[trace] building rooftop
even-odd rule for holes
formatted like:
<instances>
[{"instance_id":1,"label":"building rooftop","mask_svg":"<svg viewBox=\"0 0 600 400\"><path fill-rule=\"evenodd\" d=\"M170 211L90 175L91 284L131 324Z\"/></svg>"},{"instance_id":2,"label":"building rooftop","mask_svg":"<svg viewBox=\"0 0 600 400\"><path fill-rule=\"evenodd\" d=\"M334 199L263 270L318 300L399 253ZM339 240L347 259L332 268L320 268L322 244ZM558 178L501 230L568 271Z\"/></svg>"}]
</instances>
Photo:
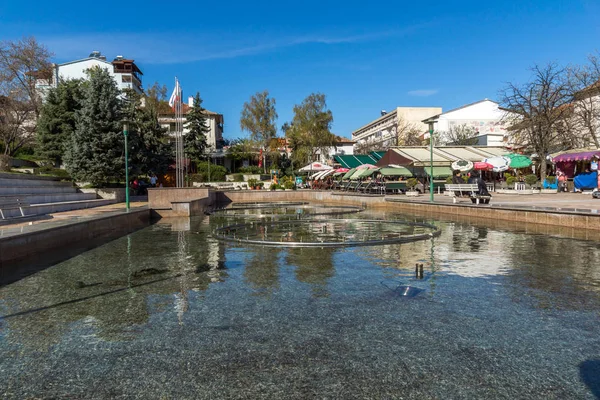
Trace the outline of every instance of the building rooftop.
<instances>
[{"instance_id":1,"label":"building rooftop","mask_svg":"<svg viewBox=\"0 0 600 400\"><path fill-rule=\"evenodd\" d=\"M422 121L424 123L435 122L440 116L448 114L465 108L470 107L477 104L488 101L493 103L498 104L498 103L492 100L485 98L485 99L471 103L455 108L439 114L437 114L426 119Z\"/></svg>"}]
</instances>

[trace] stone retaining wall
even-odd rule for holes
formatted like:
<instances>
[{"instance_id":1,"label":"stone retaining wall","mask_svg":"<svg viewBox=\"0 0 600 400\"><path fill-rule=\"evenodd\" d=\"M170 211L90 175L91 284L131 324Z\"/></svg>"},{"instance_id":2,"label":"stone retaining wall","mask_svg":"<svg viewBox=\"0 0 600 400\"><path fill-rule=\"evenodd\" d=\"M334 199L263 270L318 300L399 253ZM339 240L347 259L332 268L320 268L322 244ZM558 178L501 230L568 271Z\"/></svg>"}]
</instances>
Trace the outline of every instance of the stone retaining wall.
<instances>
[{"instance_id":1,"label":"stone retaining wall","mask_svg":"<svg viewBox=\"0 0 600 400\"><path fill-rule=\"evenodd\" d=\"M60 226L53 227L0 238L0 273L4 281L4 267L9 266L26 265L32 267L41 264L47 265L64 260L124 235L145 227L150 224L150 209L141 209L125 213L113 214Z\"/></svg>"},{"instance_id":2,"label":"stone retaining wall","mask_svg":"<svg viewBox=\"0 0 600 400\"><path fill-rule=\"evenodd\" d=\"M319 202L332 204L355 205L421 215L445 215L475 217L479 219L498 220L520 223L548 225L572 229L600 230L600 214L577 212L570 212L524 209L504 207L485 207L468 204L449 204L408 201L396 198L372 195L358 195L322 191L286 191L280 192L244 191L242 192L222 192L218 194L217 201L223 204L234 202L261 202L298 201Z\"/></svg>"}]
</instances>

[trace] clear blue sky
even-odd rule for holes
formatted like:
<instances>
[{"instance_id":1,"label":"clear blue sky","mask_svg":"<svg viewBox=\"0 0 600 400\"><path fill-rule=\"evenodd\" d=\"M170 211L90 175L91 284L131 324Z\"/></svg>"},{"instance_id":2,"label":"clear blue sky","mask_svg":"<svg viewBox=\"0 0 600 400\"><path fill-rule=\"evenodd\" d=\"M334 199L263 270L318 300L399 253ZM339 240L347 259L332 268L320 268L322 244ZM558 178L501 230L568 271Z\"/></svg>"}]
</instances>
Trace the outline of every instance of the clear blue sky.
<instances>
[{"instance_id":1,"label":"clear blue sky","mask_svg":"<svg viewBox=\"0 0 600 400\"><path fill-rule=\"evenodd\" d=\"M349 137L353 130L377 117L381 109L391 109L397 106L441 106L446 110L485 98L495 99L504 82L527 80L529 66L537 62L584 63L587 55L600 48L600 4L597 0L495 1L389 1L385 2L306 0L300 2L222 1L180 2L181 8L167 1L73 3L67 0L41 1L25 2L0 2L0 38L11 39L33 34L54 53L57 62L86 57L93 50L100 50L110 58L119 54L136 60L143 72L145 87L156 81L173 88L174 75L179 77L186 97L200 90L206 108L225 115L225 137L240 137L239 118L242 105L253 93L267 89L276 99L280 125L292 118L292 107L313 91L325 93L334 116L334 133Z\"/></svg>"}]
</instances>

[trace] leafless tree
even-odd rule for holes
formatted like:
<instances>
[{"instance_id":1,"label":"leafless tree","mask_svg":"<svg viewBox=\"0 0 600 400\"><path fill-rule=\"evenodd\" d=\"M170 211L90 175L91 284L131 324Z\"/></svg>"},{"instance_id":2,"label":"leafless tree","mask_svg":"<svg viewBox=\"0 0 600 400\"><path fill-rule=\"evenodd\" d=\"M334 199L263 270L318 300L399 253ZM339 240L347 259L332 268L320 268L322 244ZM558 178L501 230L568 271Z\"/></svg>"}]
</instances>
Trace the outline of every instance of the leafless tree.
<instances>
[{"instance_id":1,"label":"leafless tree","mask_svg":"<svg viewBox=\"0 0 600 400\"><path fill-rule=\"evenodd\" d=\"M395 126L396 146L418 146L422 144L421 135L424 131L414 124L410 123L406 121L400 116L397 121Z\"/></svg>"},{"instance_id":2,"label":"leafless tree","mask_svg":"<svg viewBox=\"0 0 600 400\"><path fill-rule=\"evenodd\" d=\"M0 99L0 141L3 147L3 155L8 156L13 155L22 147L33 142L35 129L35 115L28 104L6 97L1 96Z\"/></svg>"},{"instance_id":3,"label":"leafless tree","mask_svg":"<svg viewBox=\"0 0 600 400\"><path fill-rule=\"evenodd\" d=\"M588 63L583 66L572 66L567 69L568 79L568 88L573 99L572 118L572 124L578 133L582 133L585 138L584 142L593 142L596 148L600 148L600 143L598 136L600 129L600 63L599 54L593 54L588 57Z\"/></svg>"},{"instance_id":4,"label":"leafless tree","mask_svg":"<svg viewBox=\"0 0 600 400\"><path fill-rule=\"evenodd\" d=\"M0 98L2 98L2 108L0 112L0 140L4 146L4 155L12 155L32 138L31 132L35 131L35 125L40 112L42 99L36 88L36 83L39 78L50 81L52 77L50 59L51 53L33 37L28 37L15 41L0 41Z\"/></svg>"},{"instance_id":5,"label":"leafless tree","mask_svg":"<svg viewBox=\"0 0 600 400\"><path fill-rule=\"evenodd\" d=\"M479 142L476 137L478 132L472 127L465 124L450 126L447 132L443 132L442 137L445 144L463 146L470 146L475 145Z\"/></svg>"},{"instance_id":6,"label":"leafless tree","mask_svg":"<svg viewBox=\"0 0 600 400\"><path fill-rule=\"evenodd\" d=\"M571 98L565 69L553 63L542 66L537 65L532 68L532 76L530 81L521 85L509 82L500 94L502 107L509 112L508 121L510 131L514 132L514 138L517 143L527 147L537 154L543 160L548 153L560 146L560 137L559 124L567 118L570 113L570 102ZM540 172L542 180L546 177L546 165L543 161L540 166Z\"/></svg>"}]
</instances>

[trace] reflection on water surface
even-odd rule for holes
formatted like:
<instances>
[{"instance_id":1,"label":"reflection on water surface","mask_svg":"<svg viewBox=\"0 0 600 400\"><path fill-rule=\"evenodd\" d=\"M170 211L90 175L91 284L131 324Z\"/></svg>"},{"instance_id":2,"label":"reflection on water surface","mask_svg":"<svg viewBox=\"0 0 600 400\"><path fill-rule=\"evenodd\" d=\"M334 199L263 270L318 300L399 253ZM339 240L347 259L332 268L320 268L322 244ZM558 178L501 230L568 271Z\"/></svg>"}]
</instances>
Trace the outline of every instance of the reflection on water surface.
<instances>
[{"instance_id":1,"label":"reflection on water surface","mask_svg":"<svg viewBox=\"0 0 600 400\"><path fill-rule=\"evenodd\" d=\"M594 372L600 355L600 272L596 266L600 255L597 242L529 234L457 222L432 221L443 230L440 238L419 242L359 248L297 248L248 246L218 242L211 235L219 216L209 216L187 220L173 220L151 226L0 288L0 368L3 372L0 391L5 398L43 397L220 398L323 398L594 398L599 384ZM353 217L416 220L412 216L370 213ZM423 276L414 273L416 264L424 264Z\"/></svg>"}]
</instances>

